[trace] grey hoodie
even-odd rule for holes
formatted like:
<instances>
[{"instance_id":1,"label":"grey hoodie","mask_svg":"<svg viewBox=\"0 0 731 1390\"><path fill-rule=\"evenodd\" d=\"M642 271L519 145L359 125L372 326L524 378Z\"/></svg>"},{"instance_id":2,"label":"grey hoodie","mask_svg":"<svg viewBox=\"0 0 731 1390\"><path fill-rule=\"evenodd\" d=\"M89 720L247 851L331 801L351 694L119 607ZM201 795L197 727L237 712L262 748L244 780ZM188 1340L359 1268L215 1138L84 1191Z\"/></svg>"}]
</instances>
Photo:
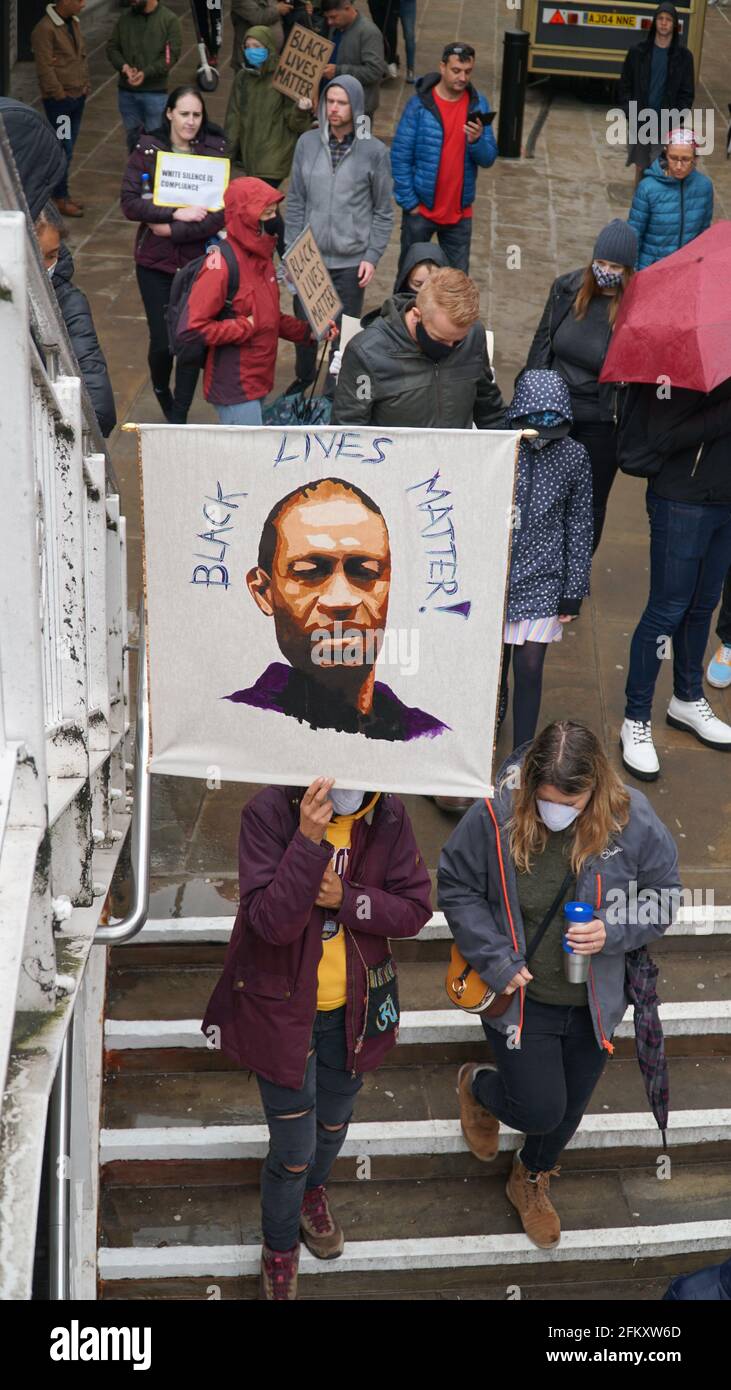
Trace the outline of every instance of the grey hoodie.
<instances>
[{"instance_id":1,"label":"grey hoodie","mask_svg":"<svg viewBox=\"0 0 731 1390\"><path fill-rule=\"evenodd\" d=\"M608 934L602 951L592 956L587 993L597 1044L612 1053L611 1038L629 1003L625 993L625 953L661 937L677 914L680 887L677 850L673 839L642 792L628 786L632 807L627 825L597 858L585 864L578 878L574 899L592 903ZM461 954L490 986L500 993L525 962L525 937L518 895L516 871L510 855L508 822L512 813L513 788L505 780L511 768L522 767L528 744L515 751L500 770L494 801L479 800L466 812L441 853L438 871L438 906L444 913ZM518 990L503 1016L488 1020L490 1026L506 1034L522 1023L523 990ZM631 883L638 894L646 890L632 913ZM653 913L643 906L645 899L656 900L661 909ZM629 894L629 910L623 914L618 907L626 898ZM641 925L647 916L654 916L656 925Z\"/></svg>"},{"instance_id":2,"label":"grey hoodie","mask_svg":"<svg viewBox=\"0 0 731 1390\"><path fill-rule=\"evenodd\" d=\"M319 104L319 128L302 134L296 145L285 210L285 236L288 249L309 223L326 265L332 269L358 265L362 259L377 264L387 247L394 223L393 186L388 148L370 133L370 124L364 114L363 88L357 79L347 75L336 78L323 89ZM326 117L325 95L330 85L342 87L348 94L353 114L356 137L334 171L329 146L329 128Z\"/></svg>"}]
</instances>

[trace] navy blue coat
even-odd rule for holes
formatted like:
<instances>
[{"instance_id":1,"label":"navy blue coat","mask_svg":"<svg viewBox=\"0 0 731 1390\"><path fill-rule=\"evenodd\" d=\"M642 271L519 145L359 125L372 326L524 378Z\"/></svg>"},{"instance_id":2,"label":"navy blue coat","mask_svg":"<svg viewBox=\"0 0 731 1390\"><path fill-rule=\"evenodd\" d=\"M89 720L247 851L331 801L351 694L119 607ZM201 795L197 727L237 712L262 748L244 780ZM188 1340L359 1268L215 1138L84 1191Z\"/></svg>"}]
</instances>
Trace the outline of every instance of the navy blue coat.
<instances>
[{"instance_id":1,"label":"navy blue coat","mask_svg":"<svg viewBox=\"0 0 731 1390\"><path fill-rule=\"evenodd\" d=\"M713 186L711 180L695 168L683 180L677 179L667 174L661 162L658 158L645 172L635 192L628 218L638 237L638 258L636 268L640 270L673 253L710 227L713 213Z\"/></svg>"},{"instance_id":2,"label":"navy blue coat","mask_svg":"<svg viewBox=\"0 0 731 1390\"><path fill-rule=\"evenodd\" d=\"M588 451L579 443L566 436L535 450L528 441L522 441L519 448L519 467L515 503L519 523L513 532L508 600L506 616L509 621L579 613L582 598L589 593L593 538L592 477ZM515 428L520 418L532 411L550 409L559 412L567 422L573 422L569 391L562 377L553 370L525 370L518 380L515 394L506 414L507 428Z\"/></svg>"},{"instance_id":3,"label":"navy blue coat","mask_svg":"<svg viewBox=\"0 0 731 1390\"><path fill-rule=\"evenodd\" d=\"M420 79L416 86L416 93L406 105L391 146L391 162L394 181L394 195L398 204L407 211L415 209L420 203L429 208L433 208L444 134L443 126L433 91L440 79L440 73L432 73ZM480 138L470 145L465 138L464 178L462 193L462 208L470 207L476 197L477 167L491 167L497 156L496 140L491 126L486 126ZM488 99L469 84L467 89L469 97L468 120L478 111L489 112L491 108Z\"/></svg>"}]
</instances>

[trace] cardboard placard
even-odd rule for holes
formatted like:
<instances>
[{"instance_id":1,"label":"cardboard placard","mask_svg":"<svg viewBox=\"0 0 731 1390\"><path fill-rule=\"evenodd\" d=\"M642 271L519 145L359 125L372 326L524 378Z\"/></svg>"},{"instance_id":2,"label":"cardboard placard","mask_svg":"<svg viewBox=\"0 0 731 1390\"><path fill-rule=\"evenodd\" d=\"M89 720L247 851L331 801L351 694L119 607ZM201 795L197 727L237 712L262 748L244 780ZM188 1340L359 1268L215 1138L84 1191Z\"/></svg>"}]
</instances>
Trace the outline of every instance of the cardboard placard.
<instances>
[{"instance_id":1,"label":"cardboard placard","mask_svg":"<svg viewBox=\"0 0 731 1390\"><path fill-rule=\"evenodd\" d=\"M328 64L335 46L333 42L299 24L294 24L287 42L280 56L279 63L272 80L272 87L296 102L299 98L309 98L316 108L318 90L323 70Z\"/></svg>"},{"instance_id":2,"label":"cardboard placard","mask_svg":"<svg viewBox=\"0 0 731 1390\"><path fill-rule=\"evenodd\" d=\"M331 319L336 318L343 306L319 251L309 223L283 258L288 273L295 286L314 336L319 339L324 335Z\"/></svg>"},{"instance_id":3,"label":"cardboard placard","mask_svg":"<svg viewBox=\"0 0 731 1390\"><path fill-rule=\"evenodd\" d=\"M227 158L175 153L159 150L156 159L153 199L154 205L166 207L197 206L212 211L219 211L224 206L224 194L229 182L230 162Z\"/></svg>"}]
</instances>

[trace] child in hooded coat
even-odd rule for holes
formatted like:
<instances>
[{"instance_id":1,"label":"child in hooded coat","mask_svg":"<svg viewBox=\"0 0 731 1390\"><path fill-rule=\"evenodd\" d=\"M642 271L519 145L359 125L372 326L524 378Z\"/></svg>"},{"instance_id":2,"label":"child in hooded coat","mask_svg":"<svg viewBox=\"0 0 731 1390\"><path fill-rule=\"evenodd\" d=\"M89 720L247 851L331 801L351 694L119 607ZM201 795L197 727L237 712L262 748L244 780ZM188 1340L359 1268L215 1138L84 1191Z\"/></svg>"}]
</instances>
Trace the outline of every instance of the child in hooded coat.
<instances>
[{"instance_id":1,"label":"child in hooded coat","mask_svg":"<svg viewBox=\"0 0 731 1390\"><path fill-rule=\"evenodd\" d=\"M578 616L583 598L589 593L593 530L591 466L586 448L568 436L573 420L569 391L560 374L549 370L527 370L522 373L506 415L508 427L538 430L538 437L521 440L507 605L499 715L500 724L507 710L509 673L512 660L514 679L513 708L513 748L534 738L540 710L546 644L562 640L563 626Z\"/></svg>"}]
</instances>

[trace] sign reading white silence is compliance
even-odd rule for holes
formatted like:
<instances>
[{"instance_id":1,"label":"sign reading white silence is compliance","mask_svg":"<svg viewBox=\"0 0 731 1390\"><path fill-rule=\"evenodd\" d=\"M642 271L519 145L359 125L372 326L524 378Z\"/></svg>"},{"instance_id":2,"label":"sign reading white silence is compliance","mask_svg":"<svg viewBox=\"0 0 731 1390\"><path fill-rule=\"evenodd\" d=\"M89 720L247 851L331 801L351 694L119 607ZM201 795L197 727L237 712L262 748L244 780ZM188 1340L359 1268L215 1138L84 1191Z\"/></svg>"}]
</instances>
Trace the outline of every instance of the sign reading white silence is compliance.
<instances>
[{"instance_id":1,"label":"sign reading white silence is compliance","mask_svg":"<svg viewBox=\"0 0 731 1390\"><path fill-rule=\"evenodd\" d=\"M203 207L210 211L218 211L224 206L224 194L229 182L230 161L226 158L181 154L159 150L157 155L153 193L153 204L160 206L194 206Z\"/></svg>"},{"instance_id":2,"label":"sign reading white silence is compliance","mask_svg":"<svg viewBox=\"0 0 731 1390\"><path fill-rule=\"evenodd\" d=\"M305 787L318 775L333 776L342 787L477 797L491 789L518 432L307 428L140 425L152 755L149 768L156 773Z\"/></svg>"}]
</instances>

